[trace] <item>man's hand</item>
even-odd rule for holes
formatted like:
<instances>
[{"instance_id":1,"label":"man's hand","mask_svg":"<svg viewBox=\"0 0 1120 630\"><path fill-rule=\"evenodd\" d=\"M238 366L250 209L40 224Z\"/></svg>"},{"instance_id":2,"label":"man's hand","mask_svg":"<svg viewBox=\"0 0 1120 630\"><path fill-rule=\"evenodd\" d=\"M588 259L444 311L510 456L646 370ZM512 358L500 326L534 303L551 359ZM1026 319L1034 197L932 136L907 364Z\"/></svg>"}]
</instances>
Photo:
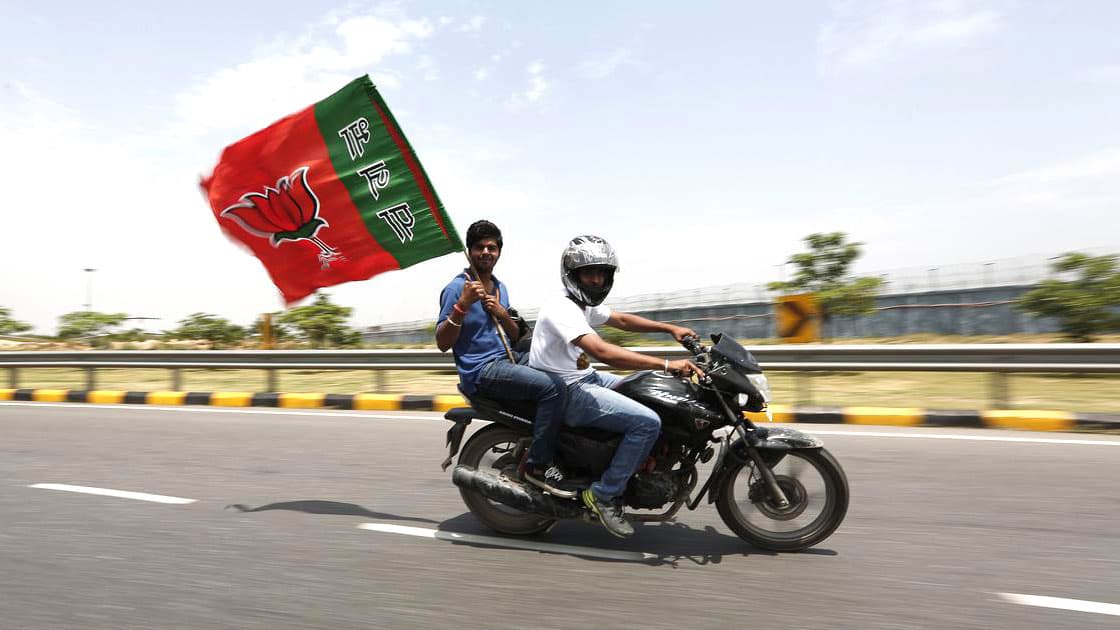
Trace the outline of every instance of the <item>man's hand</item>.
<instances>
[{"instance_id":1,"label":"man's hand","mask_svg":"<svg viewBox=\"0 0 1120 630\"><path fill-rule=\"evenodd\" d=\"M668 361L668 371L678 373L684 376L690 376L695 373L699 378L703 378L705 374L700 368L687 359L678 359L680 360Z\"/></svg>"},{"instance_id":2,"label":"man's hand","mask_svg":"<svg viewBox=\"0 0 1120 630\"><path fill-rule=\"evenodd\" d=\"M484 310L488 313L496 318L500 321L504 321L510 318L510 316L506 309L501 305L497 297L492 295L485 295L482 299Z\"/></svg>"},{"instance_id":3,"label":"man's hand","mask_svg":"<svg viewBox=\"0 0 1120 630\"><path fill-rule=\"evenodd\" d=\"M686 337L698 337L696 332L689 328L680 326L670 325L670 329L669 332L678 343L682 341Z\"/></svg>"},{"instance_id":4,"label":"man's hand","mask_svg":"<svg viewBox=\"0 0 1120 630\"><path fill-rule=\"evenodd\" d=\"M460 306L465 309L470 307L474 303L480 300L483 300L488 296L482 283L478 281L466 281L464 285L462 293L459 299Z\"/></svg>"}]
</instances>

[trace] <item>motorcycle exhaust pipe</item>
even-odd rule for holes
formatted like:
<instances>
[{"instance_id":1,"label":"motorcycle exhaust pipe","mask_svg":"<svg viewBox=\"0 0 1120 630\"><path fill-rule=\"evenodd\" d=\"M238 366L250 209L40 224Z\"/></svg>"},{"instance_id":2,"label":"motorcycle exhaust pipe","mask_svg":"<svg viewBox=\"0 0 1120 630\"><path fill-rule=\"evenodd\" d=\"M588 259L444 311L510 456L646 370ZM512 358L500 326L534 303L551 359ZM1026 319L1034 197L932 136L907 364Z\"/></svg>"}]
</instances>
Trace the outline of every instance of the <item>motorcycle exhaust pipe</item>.
<instances>
[{"instance_id":1,"label":"motorcycle exhaust pipe","mask_svg":"<svg viewBox=\"0 0 1120 630\"><path fill-rule=\"evenodd\" d=\"M507 480L490 471L480 471L464 465L456 465L453 471L452 480L455 485L463 489L474 491L489 499L522 511L557 518L570 518L579 517L584 510L574 501L555 498L532 487Z\"/></svg>"}]
</instances>

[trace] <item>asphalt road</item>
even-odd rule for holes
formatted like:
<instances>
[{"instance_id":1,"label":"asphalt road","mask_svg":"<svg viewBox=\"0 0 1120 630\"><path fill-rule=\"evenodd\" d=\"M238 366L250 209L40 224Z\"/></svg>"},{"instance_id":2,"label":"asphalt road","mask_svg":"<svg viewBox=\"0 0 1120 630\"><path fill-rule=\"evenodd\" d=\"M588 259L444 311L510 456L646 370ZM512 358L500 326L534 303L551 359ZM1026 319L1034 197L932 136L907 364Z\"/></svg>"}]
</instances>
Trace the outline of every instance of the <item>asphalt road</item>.
<instances>
[{"instance_id":1,"label":"asphalt road","mask_svg":"<svg viewBox=\"0 0 1120 630\"><path fill-rule=\"evenodd\" d=\"M308 628L407 627L562 628L609 627L678 628L1120 628L1120 436L810 425L801 429L820 434L847 471L853 497L846 521L832 537L806 554L770 554L753 549L732 534L711 505L681 513L673 524L639 526L633 539L617 540L595 525L565 522L533 542L578 546L574 554L433 539L433 530L493 536L468 513L440 464L447 422L428 413L240 410L0 403L0 628ZM62 484L192 499L179 504L49 489L36 484ZM606 559L602 552L635 552L636 559ZM1061 600L1022 599L1004 593Z\"/></svg>"}]
</instances>

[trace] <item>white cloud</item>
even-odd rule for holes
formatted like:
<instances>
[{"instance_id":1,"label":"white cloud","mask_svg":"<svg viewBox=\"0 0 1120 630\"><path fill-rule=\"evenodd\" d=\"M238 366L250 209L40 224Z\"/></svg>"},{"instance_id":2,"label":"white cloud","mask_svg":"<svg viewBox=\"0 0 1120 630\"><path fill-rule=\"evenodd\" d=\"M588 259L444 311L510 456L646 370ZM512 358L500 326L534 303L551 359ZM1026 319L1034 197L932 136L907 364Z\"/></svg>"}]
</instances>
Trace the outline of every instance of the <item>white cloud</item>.
<instances>
[{"instance_id":1,"label":"white cloud","mask_svg":"<svg viewBox=\"0 0 1120 630\"><path fill-rule=\"evenodd\" d=\"M640 66L633 51L627 48L619 48L605 54L590 57L581 62L577 69L578 73L586 78L597 79L606 78L626 66Z\"/></svg>"},{"instance_id":2,"label":"white cloud","mask_svg":"<svg viewBox=\"0 0 1120 630\"><path fill-rule=\"evenodd\" d=\"M477 15L470 18L458 28L458 31L463 32L471 33L480 31L483 27L487 20L484 16Z\"/></svg>"},{"instance_id":3,"label":"white cloud","mask_svg":"<svg viewBox=\"0 0 1120 630\"><path fill-rule=\"evenodd\" d=\"M1120 83L1120 64L1112 64L1110 65L1099 65L1086 68L1076 73L1074 77L1078 80L1091 83Z\"/></svg>"},{"instance_id":4,"label":"white cloud","mask_svg":"<svg viewBox=\"0 0 1120 630\"><path fill-rule=\"evenodd\" d=\"M517 111L528 104L540 102L549 87L549 81L544 77L545 65L539 60L530 63L526 68L528 75L528 85L525 91L517 93L509 97L506 102L506 107L511 110Z\"/></svg>"},{"instance_id":5,"label":"white cloud","mask_svg":"<svg viewBox=\"0 0 1120 630\"><path fill-rule=\"evenodd\" d=\"M490 75L490 70L484 67L482 67L475 70L473 74L474 78L479 81L486 80Z\"/></svg>"},{"instance_id":6,"label":"white cloud","mask_svg":"<svg viewBox=\"0 0 1120 630\"><path fill-rule=\"evenodd\" d=\"M1002 14L993 8L978 8L974 4L948 0L930 3L917 0L880 0L866 1L838 0L832 3L832 19L818 30L818 58L822 69L868 66L888 61L912 50L968 45L983 35L993 32L1001 26Z\"/></svg>"},{"instance_id":7,"label":"white cloud","mask_svg":"<svg viewBox=\"0 0 1120 630\"><path fill-rule=\"evenodd\" d=\"M338 19L331 34L325 37L317 37L314 33L272 46L275 51L218 71L197 82L178 96L176 107L177 121L169 132L176 137L196 137L208 131L261 127L261 120L272 121L329 94L357 74L368 71L389 57L410 54L414 42L429 37L434 30L427 20L392 20L371 15ZM379 86L393 88L400 86L399 76L386 72L372 73Z\"/></svg>"},{"instance_id":8,"label":"white cloud","mask_svg":"<svg viewBox=\"0 0 1120 630\"><path fill-rule=\"evenodd\" d=\"M440 79L440 74L435 59L429 55L422 55L418 60L416 67L417 71L425 81L434 81Z\"/></svg>"}]
</instances>

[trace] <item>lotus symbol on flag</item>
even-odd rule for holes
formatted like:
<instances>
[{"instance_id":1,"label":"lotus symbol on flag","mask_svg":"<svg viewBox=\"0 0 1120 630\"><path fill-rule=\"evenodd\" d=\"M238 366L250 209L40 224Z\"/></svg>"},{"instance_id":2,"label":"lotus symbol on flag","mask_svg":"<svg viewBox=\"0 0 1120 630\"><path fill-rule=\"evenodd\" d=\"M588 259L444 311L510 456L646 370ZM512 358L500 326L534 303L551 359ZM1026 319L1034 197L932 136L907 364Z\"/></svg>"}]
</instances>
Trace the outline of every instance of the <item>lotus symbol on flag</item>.
<instances>
[{"instance_id":1,"label":"lotus symbol on flag","mask_svg":"<svg viewBox=\"0 0 1120 630\"><path fill-rule=\"evenodd\" d=\"M319 217L320 201L307 183L309 167L303 166L278 180L275 187L264 186L264 192L249 192L242 195L237 203L222 210L220 215L231 219L251 234L268 239L273 247L277 247L285 241L310 241L319 248L319 260L324 270L329 268L331 262L345 260L337 251L318 238L317 234L320 229L329 225L326 220Z\"/></svg>"}]
</instances>

